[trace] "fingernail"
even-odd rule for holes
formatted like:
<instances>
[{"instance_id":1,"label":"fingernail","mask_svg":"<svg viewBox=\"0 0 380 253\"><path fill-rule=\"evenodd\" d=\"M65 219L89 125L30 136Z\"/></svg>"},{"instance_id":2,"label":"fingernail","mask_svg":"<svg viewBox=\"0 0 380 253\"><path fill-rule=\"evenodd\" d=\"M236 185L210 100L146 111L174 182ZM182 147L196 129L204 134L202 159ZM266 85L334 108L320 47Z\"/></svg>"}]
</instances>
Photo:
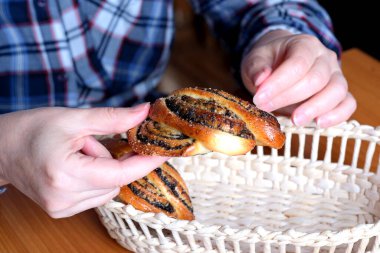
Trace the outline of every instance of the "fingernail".
<instances>
[{"instance_id":1,"label":"fingernail","mask_svg":"<svg viewBox=\"0 0 380 253\"><path fill-rule=\"evenodd\" d=\"M253 101L255 105L256 103L256 106L263 105L269 100L268 93L264 91L260 91L254 96Z\"/></svg>"},{"instance_id":2,"label":"fingernail","mask_svg":"<svg viewBox=\"0 0 380 253\"><path fill-rule=\"evenodd\" d=\"M253 80L254 80L254 84L255 86L259 86L264 80L265 75L264 71L260 71L262 72L259 72Z\"/></svg>"},{"instance_id":3,"label":"fingernail","mask_svg":"<svg viewBox=\"0 0 380 253\"><path fill-rule=\"evenodd\" d=\"M305 114L301 113L299 113L293 116L293 123L297 126L303 126L307 124L308 122L308 120Z\"/></svg>"},{"instance_id":4,"label":"fingernail","mask_svg":"<svg viewBox=\"0 0 380 253\"><path fill-rule=\"evenodd\" d=\"M150 103L148 102L144 103L128 108L130 109L128 110L135 111L141 111L147 108L148 106L149 108Z\"/></svg>"},{"instance_id":5,"label":"fingernail","mask_svg":"<svg viewBox=\"0 0 380 253\"><path fill-rule=\"evenodd\" d=\"M259 86L261 84L266 80L269 75L271 70L269 69L271 68L265 68L257 74L253 80L254 80L254 82L255 86Z\"/></svg>"}]
</instances>

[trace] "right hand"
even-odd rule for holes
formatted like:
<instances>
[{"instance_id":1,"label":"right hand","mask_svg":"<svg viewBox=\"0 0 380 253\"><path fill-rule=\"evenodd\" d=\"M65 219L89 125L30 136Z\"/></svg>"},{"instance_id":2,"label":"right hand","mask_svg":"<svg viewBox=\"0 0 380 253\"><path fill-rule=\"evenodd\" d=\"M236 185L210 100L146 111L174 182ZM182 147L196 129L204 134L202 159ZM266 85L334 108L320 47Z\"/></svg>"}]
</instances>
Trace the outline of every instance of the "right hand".
<instances>
[{"instance_id":1,"label":"right hand","mask_svg":"<svg viewBox=\"0 0 380 253\"><path fill-rule=\"evenodd\" d=\"M0 115L0 128L2 132L0 136L0 178L9 182L42 207L53 218L67 217L88 209L104 204L117 195L120 187L144 176L165 162L169 158L163 157L149 157L136 155L122 161L113 159L107 149L96 140L92 135L104 135L124 132L140 123L147 117L149 106L145 104L132 108L105 108L83 109L53 108L43 108Z\"/></svg>"},{"instance_id":2,"label":"right hand","mask_svg":"<svg viewBox=\"0 0 380 253\"><path fill-rule=\"evenodd\" d=\"M293 121L297 126L305 126L314 119L319 127L327 127L335 125L347 120L352 115L356 108L356 100L348 90L348 85L340 67L336 53L327 48L315 36L303 34L295 34L282 30L276 30L267 33L259 39L242 61L242 76L245 86L255 95L253 100L257 107L268 112L276 111L282 113L291 113Z\"/></svg>"}]
</instances>

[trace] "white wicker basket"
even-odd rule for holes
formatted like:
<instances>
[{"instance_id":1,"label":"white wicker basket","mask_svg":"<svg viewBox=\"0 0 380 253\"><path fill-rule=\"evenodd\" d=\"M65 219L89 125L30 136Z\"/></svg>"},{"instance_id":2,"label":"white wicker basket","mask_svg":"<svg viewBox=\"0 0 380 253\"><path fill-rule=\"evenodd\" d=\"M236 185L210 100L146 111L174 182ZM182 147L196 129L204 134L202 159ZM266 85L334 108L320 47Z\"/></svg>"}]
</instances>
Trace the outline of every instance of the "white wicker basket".
<instances>
[{"instance_id":1,"label":"white wicker basket","mask_svg":"<svg viewBox=\"0 0 380 253\"><path fill-rule=\"evenodd\" d=\"M326 129L318 129L314 126L304 127L294 127L289 120L280 116L279 120L287 137L284 149L279 151L257 147L254 154L232 157L215 153L187 158L175 158L170 161L182 174L189 187L197 220L191 222L172 219L162 214L144 213L124 204L113 201L97 209L100 218L110 235L124 247L135 252L256 252L272 253L300 252L346 252L380 252L380 168L379 161L380 139L380 128L361 125L354 121Z\"/></svg>"}]
</instances>

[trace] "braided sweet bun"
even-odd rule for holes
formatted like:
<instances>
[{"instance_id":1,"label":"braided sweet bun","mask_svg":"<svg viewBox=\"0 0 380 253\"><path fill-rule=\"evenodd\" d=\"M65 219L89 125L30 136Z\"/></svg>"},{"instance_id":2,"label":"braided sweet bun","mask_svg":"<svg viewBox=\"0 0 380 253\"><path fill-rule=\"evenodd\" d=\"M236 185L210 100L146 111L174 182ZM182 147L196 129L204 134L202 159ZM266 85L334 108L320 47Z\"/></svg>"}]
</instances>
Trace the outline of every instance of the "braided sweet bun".
<instances>
[{"instance_id":1,"label":"braided sweet bun","mask_svg":"<svg viewBox=\"0 0 380 253\"><path fill-rule=\"evenodd\" d=\"M120 188L120 192L116 200L120 201L127 204L131 204L135 209L145 212L164 213L168 216L173 218L187 220L193 220L194 218L193 209L187 186L180 175L173 166L166 162L146 176ZM119 137L113 138L102 139L101 142L110 152L115 159L122 159L133 154L133 152L127 141Z\"/></svg>"},{"instance_id":2,"label":"braided sweet bun","mask_svg":"<svg viewBox=\"0 0 380 253\"><path fill-rule=\"evenodd\" d=\"M283 146L286 137L281 131L279 123L273 115L259 109L252 104L223 91L207 88L184 88L176 91L166 97L156 100L151 107L148 119L138 126L127 132L129 144L136 153L147 155L174 156L190 156L215 151L230 155L241 155L250 151L257 145L267 146L278 149Z\"/></svg>"}]
</instances>

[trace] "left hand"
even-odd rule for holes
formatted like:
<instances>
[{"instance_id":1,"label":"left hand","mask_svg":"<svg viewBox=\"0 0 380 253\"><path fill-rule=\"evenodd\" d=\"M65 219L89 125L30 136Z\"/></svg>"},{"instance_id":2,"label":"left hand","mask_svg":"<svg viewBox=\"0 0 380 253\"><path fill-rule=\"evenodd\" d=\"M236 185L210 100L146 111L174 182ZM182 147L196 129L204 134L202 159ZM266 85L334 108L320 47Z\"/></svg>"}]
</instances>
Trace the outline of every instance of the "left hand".
<instances>
[{"instance_id":1,"label":"left hand","mask_svg":"<svg viewBox=\"0 0 380 253\"><path fill-rule=\"evenodd\" d=\"M348 91L348 84L343 74L336 54L321 43L316 37L304 34L296 35L284 30L276 30L268 33L259 39L248 54L243 58L241 74L246 88L254 94L254 102L260 109L271 112L277 110L283 113L291 113L293 122L300 126L315 120L320 127L332 126L348 119L356 109L356 101Z\"/></svg>"},{"instance_id":2,"label":"left hand","mask_svg":"<svg viewBox=\"0 0 380 253\"><path fill-rule=\"evenodd\" d=\"M27 196L38 204L53 218L67 217L91 208L99 206L114 198L119 192L120 186L128 184L146 175L166 161L168 157L134 155L124 160L113 159L109 151L93 136L123 133L142 122L148 116L149 107L146 103L132 108L98 108L82 109L51 107L26 110L0 115L0 129L4 132L0 136L0 179L6 180Z\"/></svg>"}]
</instances>

